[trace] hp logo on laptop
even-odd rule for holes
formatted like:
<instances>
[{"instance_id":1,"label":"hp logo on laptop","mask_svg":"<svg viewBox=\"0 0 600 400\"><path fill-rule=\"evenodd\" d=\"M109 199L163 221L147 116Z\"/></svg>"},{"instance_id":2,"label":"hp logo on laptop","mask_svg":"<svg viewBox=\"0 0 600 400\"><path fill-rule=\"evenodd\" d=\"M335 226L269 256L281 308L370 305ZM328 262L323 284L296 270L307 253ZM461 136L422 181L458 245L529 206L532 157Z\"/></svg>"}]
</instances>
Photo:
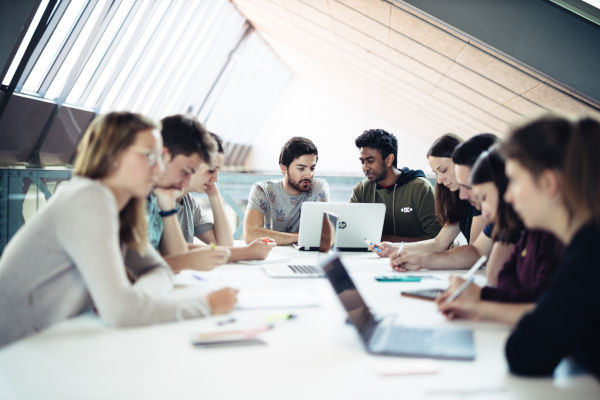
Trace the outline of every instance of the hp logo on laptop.
<instances>
[{"instance_id":1,"label":"hp logo on laptop","mask_svg":"<svg viewBox=\"0 0 600 400\"><path fill-rule=\"evenodd\" d=\"M347 223L344 221L339 221L338 225L338 229L345 229L347 227Z\"/></svg>"}]
</instances>

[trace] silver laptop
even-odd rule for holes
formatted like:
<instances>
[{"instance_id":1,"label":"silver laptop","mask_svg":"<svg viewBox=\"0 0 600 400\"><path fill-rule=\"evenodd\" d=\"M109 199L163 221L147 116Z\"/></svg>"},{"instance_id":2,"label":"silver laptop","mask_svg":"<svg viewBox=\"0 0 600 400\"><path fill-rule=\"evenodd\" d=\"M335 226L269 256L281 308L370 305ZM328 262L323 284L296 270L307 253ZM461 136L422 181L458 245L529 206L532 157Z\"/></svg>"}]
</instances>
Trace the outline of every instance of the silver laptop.
<instances>
[{"instance_id":1,"label":"silver laptop","mask_svg":"<svg viewBox=\"0 0 600 400\"><path fill-rule=\"evenodd\" d=\"M295 264L276 264L266 265L262 268L270 277L279 278L313 278L324 277L324 274L318 263L318 258L327 258L329 254L335 251L337 238L338 216L328 212L322 212L321 220L319 226L320 229L318 251L314 264L299 263Z\"/></svg>"},{"instance_id":2,"label":"silver laptop","mask_svg":"<svg viewBox=\"0 0 600 400\"><path fill-rule=\"evenodd\" d=\"M347 270L338 256L333 254L330 259L323 262L323 270L349 316L349 320L357 329L368 352L375 354L466 360L473 360L475 356L472 330L456 328L419 328L395 324L393 320L389 318L377 320L368 308L349 275Z\"/></svg>"},{"instance_id":3,"label":"silver laptop","mask_svg":"<svg viewBox=\"0 0 600 400\"><path fill-rule=\"evenodd\" d=\"M355 203L333 202L303 202L302 207L299 228L299 239L295 247L301 250L315 250L319 249L320 231L320 220L324 211L334 213L339 216L338 226L337 251L367 251L368 249L364 239L367 238L374 242L380 241L385 217L385 203Z\"/></svg>"}]
</instances>

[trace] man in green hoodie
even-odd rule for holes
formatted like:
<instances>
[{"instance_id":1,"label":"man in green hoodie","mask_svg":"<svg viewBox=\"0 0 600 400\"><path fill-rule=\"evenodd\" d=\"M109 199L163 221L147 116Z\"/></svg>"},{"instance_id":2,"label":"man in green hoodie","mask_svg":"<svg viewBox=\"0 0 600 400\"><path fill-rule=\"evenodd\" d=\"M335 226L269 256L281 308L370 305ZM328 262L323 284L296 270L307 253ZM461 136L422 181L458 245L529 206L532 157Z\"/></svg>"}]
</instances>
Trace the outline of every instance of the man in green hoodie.
<instances>
[{"instance_id":1,"label":"man in green hoodie","mask_svg":"<svg viewBox=\"0 0 600 400\"><path fill-rule=\"evenodd\" d=\"M383 203L387 206L382 236L382 240L397 242L402 241L416 241L433 238L437 235L441 228L436 217L434 209L434 189L421 170L411 170L406 167L397 169L397 139L392 134L380 129L365 130L354 142L359 149L362 168L367 178L355 185L350 202L365 203Z\"/></svg>"}]
</instances>

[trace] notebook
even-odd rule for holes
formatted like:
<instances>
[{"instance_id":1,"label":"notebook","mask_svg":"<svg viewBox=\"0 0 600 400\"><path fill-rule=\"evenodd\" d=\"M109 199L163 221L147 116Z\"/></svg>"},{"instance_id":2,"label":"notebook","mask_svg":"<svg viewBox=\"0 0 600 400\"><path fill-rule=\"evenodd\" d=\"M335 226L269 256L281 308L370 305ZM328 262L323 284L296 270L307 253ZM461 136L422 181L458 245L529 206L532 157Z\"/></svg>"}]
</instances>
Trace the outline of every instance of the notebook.
<instances>
[{"instance_id":1,"label":"notebook","mask_svg":"<svg viewBox=\"0 0 600 400\"><path fill-rule=\"evenodd\" d=\"M318 263L318 259L328 255L330 253L335 251L336 247L338 227L338 216L328 212L322 212L320 220L320 224L318 224L320 230L318 246L319 251L315 258L315 263L306 264L306 263L292 263L273 265L267 265L263 267L264 271L271 277L278 278L310 278L325 277Z\"/></svg>"},{"instance_id":2,"label":"notebook","mask_svg":"<svg viewBox=\"0 0 600 400\"><path fill-rule=\"evenodd\" d=\"M323 269L327 278L345 309L351 322L358 331L367 351L374 354L464 360L473 360L475 356L472 331L468 329L456 328L429 328L413 327L397 324L390 318L378 319L371 313L364 300L351 279L339 256L333 255L330 259L323 262Z\"/></svg>"},{"instance_id":3,"label":"notebook","mask_svg":"<svg viewBox=\"0 0 600 400\"><path fill-rule=\"evenodd\" d=\"M299 228L299 239L295 247L301 250L315 250L319 249L320 231L320 219L325 211L336 214L339 218L338 225L337 247L338 251L368 251L364 237L376 242L380 241L384 222L386 205L381 203L354 203L332 202L303 202L302 207Z\"/></svg>"}]
</instances>

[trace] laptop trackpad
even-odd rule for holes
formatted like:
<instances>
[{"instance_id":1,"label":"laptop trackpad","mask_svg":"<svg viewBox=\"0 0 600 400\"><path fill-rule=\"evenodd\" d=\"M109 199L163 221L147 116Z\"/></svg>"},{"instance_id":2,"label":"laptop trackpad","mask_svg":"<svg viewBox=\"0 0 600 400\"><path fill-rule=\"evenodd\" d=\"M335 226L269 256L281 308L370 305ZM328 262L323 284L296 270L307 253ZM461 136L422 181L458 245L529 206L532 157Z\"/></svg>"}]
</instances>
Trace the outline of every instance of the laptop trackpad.
<instances>
[{"instance_id":1,"label":"laptop trackpad","mask_svg":"<svg viewBox=\"0 0 600 400\"><path fill-rule=\"evenodd\" d=\"M428 328L414 328L412 327L388 325L379 327L373 336L370 345L372 351L376 353L392 354L423 357L435 357L455 359L473 359L475 355L474 351L472 331L466 329Z\"/></svg>"}]
</instances>

